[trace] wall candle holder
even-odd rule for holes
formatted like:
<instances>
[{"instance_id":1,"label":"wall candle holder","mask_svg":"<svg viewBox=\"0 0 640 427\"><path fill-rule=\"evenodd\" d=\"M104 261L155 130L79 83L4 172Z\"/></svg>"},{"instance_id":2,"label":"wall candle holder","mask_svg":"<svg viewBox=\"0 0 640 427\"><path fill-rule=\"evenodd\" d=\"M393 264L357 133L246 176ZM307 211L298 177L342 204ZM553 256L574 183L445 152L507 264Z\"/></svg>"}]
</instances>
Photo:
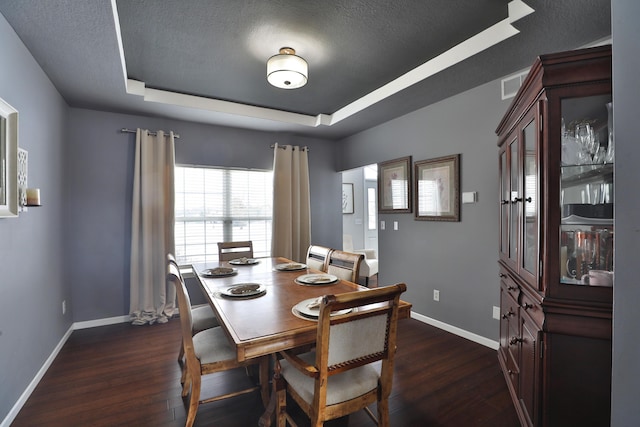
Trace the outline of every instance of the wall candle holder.
<instances>
[{"instance_id":1,"label":"wall candle holder","mask_svg":"<svg viewBox=\"0 0 640 427\"><path fill-rule=\"evenodd\" d=\"M27 182L28 172L28 151L18 147L18 166L17 170L18 180L19 212L26 212L28 207L37 207L41 206L40 192L40 188L28 188Z\"/></svg>"}]
</instances>

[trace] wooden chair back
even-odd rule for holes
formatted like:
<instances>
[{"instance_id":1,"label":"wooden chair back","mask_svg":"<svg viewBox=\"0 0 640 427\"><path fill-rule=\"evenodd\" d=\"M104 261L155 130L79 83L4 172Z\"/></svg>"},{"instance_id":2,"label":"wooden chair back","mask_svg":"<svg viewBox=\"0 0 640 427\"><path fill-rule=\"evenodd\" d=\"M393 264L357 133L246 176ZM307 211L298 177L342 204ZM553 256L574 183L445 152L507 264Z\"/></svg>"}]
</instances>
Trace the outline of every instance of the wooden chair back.
<instances>
[{"instance_id":1,"label":"wooden chair back","mask_svg":"<svg viewBox=\"0 0 640 427\"><path fill-rule=\"evenodd\" d=\"M327 273L337 276L341 279L350 281L354 283L358 283L360 267L364 259L364 255L351 253L338 250L331 251L327 265Z\"/></svg>"},{"instance_id":2,"label":"wooden chair back","mask_svg":"<svg viewBox=\"0 0 640 427\"><path fill-rule=\"evenodd\" d=\"M253 258L253 246L252 241L237 241L235 242L218 242L218 247L219 261L227 261L239 258Z\"/></svg>"},{"instance_id":3,"label":"wooden chair back","mask_svg":"<svg viewBox=\"0 0 640 427\"><path fill-rule=\"evenodd\" d=\"M178 265L172 255L168 255L167 280L173 283L176 289L176 295L179 310L183 345L184 356L186 365L192 364L200 364L195 358L193 339L193 327L192 308L190 298L183 278ZM194 359L190 363L190 358Z\"/></svg>"},{"instance_id":4,"label":"wooden chair back","mask_svg":"<svg viewBox=\"0 0 640 427\"><path fill-rule=\"evenodd\" d=\"M392 386L400 296L406 289L404 282L390 286L374 289L324 296L320 308L316 340L315 363L309 365L298 355L291 351L280 353L286 360L313 379L314 384L312 402L308 403L296 390L287 385L286 389L303 410L310 416L312 426L321 426L324 421L344 416L362 409L382 426L389 426L388 400ZM328 405L327 389L332 381L328 378L381 361L377 385L374 377L372 389L351 399ZM377 401L378 415L377 420L367 406ZM350 313L337 316L330 316L333 311L351 309ZM286 412L286 404L280 403L285 406L280 417L291 418ZM279 365L275 365L278 376Z\"/></svg>"},{"instance_id":5,"label":"wooden chair back","mask_svg":"<svg viewBox=\"0 0 640 427\"><path fill-rule=\"evenodd\" d=\"M310 268L322 271L323 272L327 272L327 266L330 254L332 249L323 246L315 245L310 245L307 252L306 261L307 266Z\"/></svg>"}]
</instances>

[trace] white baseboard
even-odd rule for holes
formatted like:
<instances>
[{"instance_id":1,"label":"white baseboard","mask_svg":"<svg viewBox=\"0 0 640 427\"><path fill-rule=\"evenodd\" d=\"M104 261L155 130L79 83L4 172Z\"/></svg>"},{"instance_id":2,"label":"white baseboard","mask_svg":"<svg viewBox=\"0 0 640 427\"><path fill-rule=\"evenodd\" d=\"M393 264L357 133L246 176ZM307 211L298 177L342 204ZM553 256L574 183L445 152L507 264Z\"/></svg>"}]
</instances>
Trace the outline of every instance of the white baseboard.
<instances>
[{"instance_id":1,"label":"white baseboard","mask_svg":"<svg viewBox=\"0 0 640 427\"><path fill-rule=\"evenodd\" d=\"M417 313L412 311L411 314L411 318L415 319L422 322L454 334L490 348L496 350L500 347L498 342L462 329L445 323L440 321Z\"/></svg>"},{"instance_id":2,"label":"white baseboard","mask_svg":"<svg viewBox=\"0 0 640 427\"><path fill-rule=\"evenodd\" d=\"M68 339L74 329L74 325L71 325L42 366L33 379L21 395L0 425L0 427L9 427L30 396L35 389L39 382L43 377Z\"/></svg>"},{"instance_id":3,"label":"white baseboard","mask_svg":"<svg viewBox=\"0 0 640 427\"><path fill-rule=\"evenodd\" d=\"M126 315L108 318L91 320L90 321L76 322L72 324L56 346L33 379L26 388L2 422L0 423L0 427L9 427L32 393L49 368L64 345L74 330L84 329L89 328L114 324L129 322L130 316Z\"/></svg>"},{"instance_id":4,"label":"white baseboard","mask_svg":"<svg viewBox=\"0 0 640 427\"><path fill-rule=\"evenodd\" d=\"M73 329L77 330L89 328L109 325L121 323L125 323L130 321L130 315L126 315L124 316L118 316L109 318L97 319L88 321L76 322L73 325Z\"/></svg>"}]
</instances>

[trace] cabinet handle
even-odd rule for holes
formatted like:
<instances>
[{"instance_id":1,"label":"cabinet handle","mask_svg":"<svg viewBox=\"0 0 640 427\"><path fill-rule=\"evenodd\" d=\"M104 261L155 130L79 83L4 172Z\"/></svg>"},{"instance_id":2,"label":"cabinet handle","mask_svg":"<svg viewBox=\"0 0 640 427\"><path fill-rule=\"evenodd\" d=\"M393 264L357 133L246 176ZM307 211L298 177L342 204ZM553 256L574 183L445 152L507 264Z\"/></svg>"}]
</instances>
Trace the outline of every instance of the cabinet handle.
<instances>
[{"instance_id":1,"label":"cabinet handle","mask_svg":"<svg viewBox=\"0 0 640 427\"><path fill-rule=\"evenodd\" d=\"M526 303L523 305L523 309L525 310L529 310L527 309L533 308L533 305Z\"/></svg>"},{"instance_id":2,"label":"cabinet handle","mask_svg":"<svg viewBox=\"0 0 640 427\"><path fill-rule=\"evenodd\" d=\"M504 205L509 204L509 200L501 200L501 205Z\"/></svg>"},{"instance_id":3,"label":"cabinet handle","mask_svg":"<svg viewBox=\"0 0 640 427\"><path fill-rule=\"evenodd\" d=\"M518 289L517 287L513 286L509 286L506 288L510 291L514 291Z\"/></svg>"},{"instance_id":4,"label":"cabinet handle","mask_svg":"<svg viewBox=\"0 0 640 427\"><path fill-rule=\"evenodd\" d=\"M532 202L532 198L530 197L527 198L523 200L527 201L526 202L530 203Z\"/></svg>"},{"instance_id":5,"label":"cabinet handle","mask_svg":"<svg viewBox=\"0 0 640 427\"><path fill-rule=\"evenodd\" d=\"M510 340L509 344L511 345L515 345L515 344L524 342L525 341L521 338L516 337L512 337Z\"/></svg>"},{"instance_id":6,"label":"cabinet handle","mask_svg":"<svg viewBox=\"0 0 640 427\"><path fill-rule=\"evenodd\" d=\"M513 199L512 203L514 203L514 204L518 202L520 202L524 199L517 197Z\"/></svg>"},{"instance_id":7,"label":"cabinet handle","mask_svg":"<svg viewBox=\"0 0 640 427\"><path fill-rule=\"evenodd\" d=\"M507 275L503 273L499 273L499 277L504 278L508 277L507 276Z\"/></svg>"},{"instance_id":8,"label":"cabinet handle","mask_svg":"<svg viewBox=\"0 0 640 427\"><path fill-rule=\"evenodd\" d=\"M510 309L507 313L503 314L502 318L504 319L508 319L508 317L513 316L516 314L510 310L512 309Z\"/></svg>"},{"instance_id":9,"label":"cabinet handle","mask_svg":"<svg viewBox=\"0 0 640 427\"><path fill-rule=\"evenodd\" d=\"M513 375L514 373L514 371L509 369L508 371L507 371L509 375Z\"/></svg>"}]
</instances>

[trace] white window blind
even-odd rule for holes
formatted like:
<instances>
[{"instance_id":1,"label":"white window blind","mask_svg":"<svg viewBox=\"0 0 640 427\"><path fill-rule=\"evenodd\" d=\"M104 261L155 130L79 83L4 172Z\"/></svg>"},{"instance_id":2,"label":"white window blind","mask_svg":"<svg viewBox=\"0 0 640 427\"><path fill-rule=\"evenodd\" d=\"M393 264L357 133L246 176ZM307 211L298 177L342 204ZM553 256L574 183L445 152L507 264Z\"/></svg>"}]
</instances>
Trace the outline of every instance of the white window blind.
<instances>
[{"instance_id":1,"label":"white window blind","mask_svg":"<svg viewBox=\"0 0 640 427\"><path fill-rule=\"evenodd\" d=\"M210 262L218 261L217 242L252 240L255 257L270 256L271 244L272 200L272 171L265 171L186 166L175 166L175 233L176 257L179 263Z\"/></svg>"}]
</instances>

